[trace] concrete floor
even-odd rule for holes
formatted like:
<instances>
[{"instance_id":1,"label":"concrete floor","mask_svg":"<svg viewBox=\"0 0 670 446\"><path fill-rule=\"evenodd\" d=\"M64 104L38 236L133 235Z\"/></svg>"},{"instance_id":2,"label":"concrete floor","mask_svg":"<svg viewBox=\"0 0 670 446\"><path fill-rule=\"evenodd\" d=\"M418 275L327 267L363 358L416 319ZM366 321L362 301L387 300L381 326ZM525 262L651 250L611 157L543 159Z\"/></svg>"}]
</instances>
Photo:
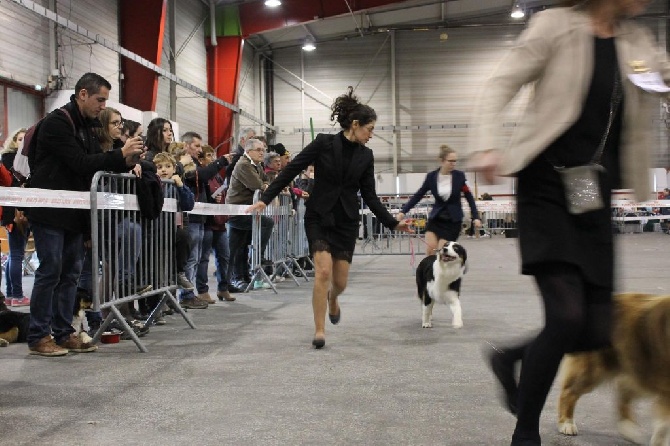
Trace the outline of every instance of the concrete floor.
<instances>
[{"instance_id":1,"label":"concrete floor","mask_svg":"<svg viewBox=\"0 0 670 446\"><path fill-rule=\"evenodd\" d=\"M406 445L508 445L515 419L501 408L492 376L480 356L486 341L501 343L522 337L541 325L541 311L531 279L519 275L516 240L497 236L491 239L463 239L471 264L462 289L464 329L451 329L448 306L435 307L434 329L422 329L409 256L355 256L348 289L341 298L342 322L337 326L328 325L326 348L317 352L312 346L311 284L279 283L279 295L267 290L240 295L234 303L218 303L205 310L189 311L198 328L192 331L179 316L168 316L168 325L154 328L142 339L150 352L142 354L131 341L101 346L97 353L51 358L29 356L26 344L0 349L0 445ZM658 233L618 235L620 290L669 294L670 236ZM556 432L556 385L548 400L541 424L544 445L577 446L629 445L616 432L612 389L606 386L583 398L577 409L580 436L564 437ZM637 407L642 426L650 433L650 405L644 402Z\"/></svg>"}]
</instances>

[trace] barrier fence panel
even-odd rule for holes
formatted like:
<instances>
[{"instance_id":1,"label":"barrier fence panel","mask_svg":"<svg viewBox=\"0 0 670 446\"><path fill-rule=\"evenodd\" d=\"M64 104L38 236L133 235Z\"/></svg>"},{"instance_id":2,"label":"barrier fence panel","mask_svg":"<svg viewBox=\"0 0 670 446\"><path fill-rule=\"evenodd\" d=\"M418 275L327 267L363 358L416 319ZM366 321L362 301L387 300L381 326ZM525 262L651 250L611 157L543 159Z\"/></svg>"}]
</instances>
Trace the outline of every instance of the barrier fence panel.
<instances>
[{"instance_id":1,"label":"barrier fence panel","mask_svg":"<svg viewBox=\"0 0 670 446\"><path fill-rule=\"evenodd\" d=\"M94 337L95 343L115 318L142 352L147 352L146 348L126 320L128 305L141 299L146 299L142 304L150 312L145 324L150 325L160 316L164 304L169 303L184 319L191 328L195 327L189 316L183 311L176 298L177 283L175 244L177 225L177 189L172 181L163 182L164 201L163 212L154 220L143 218L136 203L137 179L134 175L97 172L91 184L91 243L90 252L94 310L103 312L104 321Z\"/></svg>"},{"instance_id":2,"label":"barrier fence panel","mask_svg":"<svg viewBox=\"0 0 670 446\"><path fill-rule=\"evenodd\" d=\"M283 278L285 274L291 277L296 285L301 286L293 272L293 261L291 257L292 235L294 235L292 228L296 212L293 207L293 201L291 196L287 194L280 194L274 201L274 208L267 212L274 215L270 215L274 222L273 232L268 245L265 258L268 262L272 262L273 270L270 280L271 284L277 278Z\"/></svg>"},{"instance_id":3,"label":"barrier fence panel","mask_svg":"<svg viewBox=\"0 0 670 446\"><path fill-rule=\"evenodd\" d=\"M296 210L290 223L289 248L288 255L290 262L294 268L298 270L305 281L309 281L307 274L300 264L299 260L301 259L310 264L313 270L314 265L310 257L309 246L304 227L304 221L306 208L304 199L299 199L297 205Z\"/></svg>"},{"instance_id":4,"label":"barrier fence panel","mask_svg":"<svg viewBox=\"0 0 670 446\"><path fill-rule=\"evenodd\" d=\"M355 254L411 254L424 252L424 239L426 223L434 202L432 197L424 199L405 216L413 221L414 234L397 233L381 226L374 215L363 205L361 211L362 236ZM640 203L629 200L621 199L612 201L612 228L615 233L663 232L670 234L670 200L652 200ZM500 235L507 237L518 237L516 203L514 199L494 200L482 200L475 202L483 225L478 232L473 229L469 206L463 198L462 203L464 214L462 235L473 237L490 237ZM409 199L392 196L379 196L393 215L399 212L399 208Z\"/></svg>"},{"instance_id":5,"label":"barrier fence panel","mask_svg":"<svg viewBox=\"0 0 670 446\"><path fill-rule=\"evenodd\" d=\"M250 252L252 279L247 287L247 291L254 286L254 282L261 282L270 286L276 294L278 292L273 280L277 277L283 277L284 272L288 274L298 286L300 285L288 264L292 264L289 251L294 242L289 238L295 233L291 230L293 219L292 199L289 195L280 194L261 214L252 215L252 241ZM263 235L264 231L270 232L269 226L271 230L265 249L263 249ZM256 191L254 198L255 204L260 197L260 191ZM272 267L272 271L265 270Z\"/></svg>"},{"instance_id":6,"label":"barrier fence panel","mask_svg":"<svg viewBox=\"0 0 670 446\"><path fill-rule=\"evenodd\" d=\"M423 204L417 205L405 218L413 220L414 235L407 233L390 230L382 225L370 210L362 204L360 212L362 224L362 237L353 254L365 255L374 254L395 255L421 253L425 251L423 236L428 215L430 211L430 207ZM396 203L389 200L382 200L390 213L395 216L400 212L401 203Z\"/></svg>"}]
</instances>

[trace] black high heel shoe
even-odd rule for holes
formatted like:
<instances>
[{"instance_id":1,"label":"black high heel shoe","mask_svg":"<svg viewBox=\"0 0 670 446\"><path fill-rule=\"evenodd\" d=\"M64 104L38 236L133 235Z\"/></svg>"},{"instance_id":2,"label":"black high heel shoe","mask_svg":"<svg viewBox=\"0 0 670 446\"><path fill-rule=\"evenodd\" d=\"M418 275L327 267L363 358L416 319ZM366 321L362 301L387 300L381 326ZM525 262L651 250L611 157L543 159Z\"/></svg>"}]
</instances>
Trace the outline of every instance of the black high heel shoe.
<instances>
[{"instance_id":1,"label":"black high heel shoe","mask_svg":"<svg viewBox=\"0 0 670 446\"><path fill-rule=\"evenodd\" d=\"M325 345L325 338L314 338L312 342L312 344L316 349L320 349L324 347Z\"/></svg>"},{"instance_id":2,"label":"black high heel shoe","mask_svg":"<svg viewBox=\"0 0 670 446\"><path fill-rule=\"evenodd\" d=\"M337 325L340 321L341 313L341 306L340 308L338 304L338 313L335 315L328 313L328 316L330 321L333 325ZM329 290L328 294L329 308L330 306L330 292Z\"/></svg>"},{"instance_id":3,"label":"black high heel shoe","mask_svg":"<svg viewBox=\"0 0 670 446\"><path fill-rule=\"evenodd\" d=\"M341 313L341 308L337 315L331 315L330 313L328 314L330 321L333 325L337 325L340 321Z\"/></svg>"}]
</instances>

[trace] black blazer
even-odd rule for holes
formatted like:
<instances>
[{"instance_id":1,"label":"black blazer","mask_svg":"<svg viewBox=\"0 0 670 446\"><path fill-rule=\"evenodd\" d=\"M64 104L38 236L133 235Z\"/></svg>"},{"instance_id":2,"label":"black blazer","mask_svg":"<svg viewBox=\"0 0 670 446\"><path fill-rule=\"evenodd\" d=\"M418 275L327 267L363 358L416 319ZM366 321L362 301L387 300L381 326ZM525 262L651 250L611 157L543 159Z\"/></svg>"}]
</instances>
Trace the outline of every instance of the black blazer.
<instances>
[{"instance_id":1,"label":"black blazer","mask_svg":"<svg viewBox=\"0 0 670 446\"><path fill-rule=\"evenodd\" d=\"M461 204L461 191L470 205L472 219L479 219L479 217L474 198L466 183L466 178L464 172L457 170L451 171L452 179L452 192L448 199L444 200L438 193L438 182L439 168L428 173L421 187L401 209L401 213L406 213L410 210L430 191L434 198L435 202L429 216L429 220L440 214L447 214L453 222L458 222L462 221L464 216Z\"/></svg>"},{"instance_id":2,"label":"black blazer","mask_svg":"<svg viewBox=\"0 0 670 446\"><path fill-rule=\"evenodd\" d=\"M318 134L314 141L304 148L279 174L262 195L261 200L268 205L281 191L287 185L310 164L314 164L315 179L313 190L306 204L307 208L323 217L330 212L339 199L348 217L353 220L359 220L359 207L356 194L360 189L361 197L383 225L393 230L399 223L388 211L378 198L375 190L374 159L372 150L360 144L354 151L349 170L343 173L343 152L342 132L335 135Z\"/></svg>"}]
</instances>

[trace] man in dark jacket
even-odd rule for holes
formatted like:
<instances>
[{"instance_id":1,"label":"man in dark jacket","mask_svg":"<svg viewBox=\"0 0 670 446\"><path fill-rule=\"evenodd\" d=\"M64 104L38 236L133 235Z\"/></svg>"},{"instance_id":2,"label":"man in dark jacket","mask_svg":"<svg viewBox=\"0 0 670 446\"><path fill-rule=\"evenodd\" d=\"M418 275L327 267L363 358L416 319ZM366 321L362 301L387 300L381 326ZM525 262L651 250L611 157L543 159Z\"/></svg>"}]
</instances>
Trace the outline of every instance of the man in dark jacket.
<instances>
[{"instance_id":1,"label":"man in dark jacket","mask_svg":"<svg viewBox=\"0 0 670 446\"><path fill-rule=\"evenodd\" d=\"M96 350L96 346L80 340L71 324L77 285L83 262L83 235L89 231L90 221L89 211L56 207L43 208L27 208L26 213L31 223L36 249L40 264L36 272L30 307L31 318L28 339L30 353L45 356L61 356L71 352L88 352ZM42 121L38 131L31 171L30 187L57 190L88 191L94 172L102 170L120 172L127 171L132 164L131 157L142 153L142 142L139 137L136 142L123 148L103 153L92 129L101 125L97 118L99 114L105 107L111 84L97 73L86 73L78 81L70 102L65 107L73 122L60 110L53 111Z\"/></svg>"},{"instance_id":2,"label":"man in dark jacket","mask_svg":"<svg viewBox=\"0 0 670 446\"><path fill-rule=\"evenodd\" d=\"M196 169L189 170L184 173L184 184L190 188L195 197L195 202L208 203L208 181L216 175L229 164L229 155L224 155L206 166L201 166L200 157L202 150L202 139L200 135L194 132L186 132L181 139L187 153L192 157ZM204 226L207 216L196 214L189 214L187 228L191 250L187 261L185 270L187 279L196 284L196 270L201 257L204 234ZM181 308L199 309L206 308L202 303L212 304L216 302L207 292L203 292L199 296L195 296L193 290L184 290L181 296Z\"/></svg>"}]
</instances>

